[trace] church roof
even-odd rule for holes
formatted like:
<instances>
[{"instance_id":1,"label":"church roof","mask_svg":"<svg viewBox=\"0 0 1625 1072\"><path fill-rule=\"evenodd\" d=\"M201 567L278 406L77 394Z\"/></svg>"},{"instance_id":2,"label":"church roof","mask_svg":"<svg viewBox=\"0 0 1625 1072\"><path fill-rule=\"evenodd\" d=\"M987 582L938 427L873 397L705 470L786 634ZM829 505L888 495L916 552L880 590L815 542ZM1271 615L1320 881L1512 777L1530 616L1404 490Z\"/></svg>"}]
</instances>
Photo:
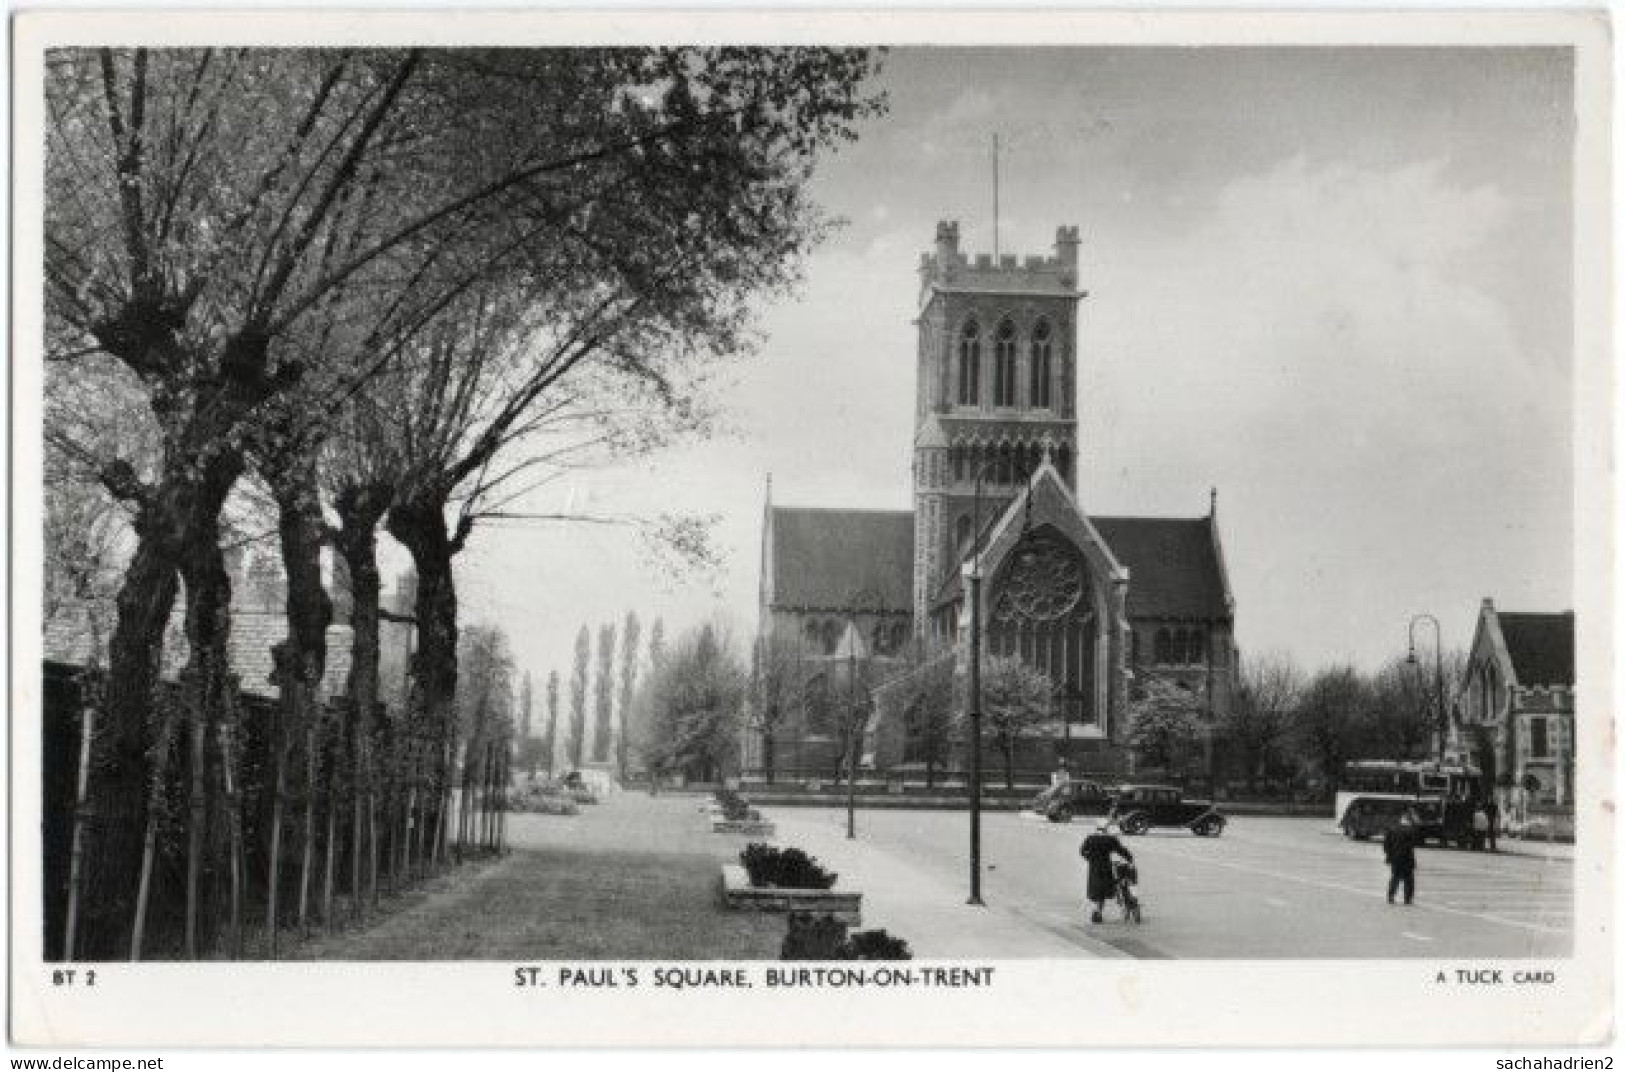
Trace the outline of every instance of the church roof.
<instances>
[{"instance_id":1,"label":"church roof","mask_svg":"<svg viewBox=\"0 0 1625 1072\"><path fill-rule=\"evenodd\" d=\"M1118 560L1130 571L1127 611L1130 617L1157 617L1214 619L1228 618L1231 613L1226 601L1222 569L1208 518L1109 517L1091 516L1091 520Z\"/></svg>"},{"instance_id":2,"label":"church roof","mask_svg":"<svg viewBox=\"0 0 1625 1072\"><path fill-rule=\"evenodd\" d=\"M775 606L837 608L849 606L854 598L878 596L881 609L909 612L912 604L914 522L912 511L897 511L771 507L773 599Z\"/></svg>"},{"instance_id":3,"label":"church roof","mask_svg":"<svg viewBox=\"0 0 1625 1072\"><path fill-rule=\"evenodd\" d=\"M1572 686L1574 681L1573 613L1497 612L1497 619L1520 686Z\"/></svg>"}]
</instances>

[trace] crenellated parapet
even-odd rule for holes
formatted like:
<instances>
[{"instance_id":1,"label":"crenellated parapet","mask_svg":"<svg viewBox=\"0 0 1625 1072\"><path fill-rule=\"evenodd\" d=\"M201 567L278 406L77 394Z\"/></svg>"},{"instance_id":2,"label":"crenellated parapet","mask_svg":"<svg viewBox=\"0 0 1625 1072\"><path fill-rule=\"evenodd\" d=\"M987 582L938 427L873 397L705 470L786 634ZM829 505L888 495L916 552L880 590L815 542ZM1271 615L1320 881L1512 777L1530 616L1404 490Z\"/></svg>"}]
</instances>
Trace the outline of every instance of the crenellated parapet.
<instances>
[{"instance_id":1,"label":"crenellated parapet","mask_svg":"<svg viewBox=\"0 0 1625 1072\"><path fill-rule=\"evenodd\" d=\"M920 265L922 289L943 288L998 292L1024 292L1076 296L1078 272L1079 229L1075 226L1062 226L1057 229L1053 252L1048 255L1019 255L961 251L959 221L940 221L937 226L935 244L932 251L921 254Z\"/></svg>"}]
</instances>

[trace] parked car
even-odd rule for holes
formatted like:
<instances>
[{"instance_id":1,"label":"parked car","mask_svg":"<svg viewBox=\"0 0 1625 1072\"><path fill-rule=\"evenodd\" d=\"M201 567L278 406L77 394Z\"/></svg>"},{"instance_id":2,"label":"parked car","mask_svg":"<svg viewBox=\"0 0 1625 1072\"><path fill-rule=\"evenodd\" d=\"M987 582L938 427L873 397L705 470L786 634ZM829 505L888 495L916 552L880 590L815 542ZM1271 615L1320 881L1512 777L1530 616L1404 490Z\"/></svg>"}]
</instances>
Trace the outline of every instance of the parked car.
<instances>
[{"instance_id":1,"label":"parked car","mask_svg":"<svg viewBox=\"0 0 1625 1072\"><path fill-rule=\"evenodd\" d=\"M1126 835L1139 835L1154 827L1186 827L1199 836L1217 836L1222 833L1227 821L1215 808L1211 801L1184 800L1178 787L1153 785L1131 785L1121 787L1116 794L1109 816Z\"/></svg>"},{"instance_id":2,"label":"parked car","mask_svg":"<svg viewBox=\"0 0 1625 1072\"><path fill-rule=\"evenodd\" d=\"M1107 789L1094 782L1085 780L1070 780L1052 786L1039 794L1032 802L1031 810L1043 815L1052 822L1067 822L1077 816L1104 816L1110 811L1113 797Z\"/></svg>"}]
</instances>

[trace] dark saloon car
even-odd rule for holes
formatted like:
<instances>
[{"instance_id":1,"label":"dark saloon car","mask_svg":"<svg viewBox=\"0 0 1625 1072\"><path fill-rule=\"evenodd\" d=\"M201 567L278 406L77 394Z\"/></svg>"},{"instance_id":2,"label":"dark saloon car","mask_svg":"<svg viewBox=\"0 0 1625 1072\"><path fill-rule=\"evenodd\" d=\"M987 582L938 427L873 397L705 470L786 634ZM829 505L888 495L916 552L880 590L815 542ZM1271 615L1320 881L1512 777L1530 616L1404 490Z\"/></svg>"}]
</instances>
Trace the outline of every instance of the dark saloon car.
<instances>
[{"instance_id":1,"label":"dark saloon car","mask_svg":"<svg viewBox=\"0 0 1625 1072\"><path fill-rule=\"evenodd\" d=\"M1109 816L1126 835L1139 835L1154 827L1186 827L1199 836L1218 836L1227 822L1210 801L1186 801L1177 787L1150 785L1129 785L1118 790Z\"/></svg>"},{"instance_id":2,"label":"dark saloon car","mask_svg":"<svg viewBox=\"0 0 1625 1072\"><path fill-rule=\"evenodd\" d=\"M1111 810L1112 796L1107 790L1095 782L1083 780L1070 780L1052 786L1039 794L1030 806L1032 810L1046 817L1052 822L1066 822L1077 816L1104 816Z\"/></svg>"}]
</instances>

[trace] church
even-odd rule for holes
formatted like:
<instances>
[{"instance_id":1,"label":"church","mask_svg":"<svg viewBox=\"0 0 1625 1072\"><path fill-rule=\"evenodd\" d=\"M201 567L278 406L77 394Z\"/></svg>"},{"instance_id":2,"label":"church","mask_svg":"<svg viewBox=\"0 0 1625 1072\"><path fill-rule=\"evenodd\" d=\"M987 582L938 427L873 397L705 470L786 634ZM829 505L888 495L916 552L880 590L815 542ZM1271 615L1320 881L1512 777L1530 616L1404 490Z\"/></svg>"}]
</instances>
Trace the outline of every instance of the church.
<instances>
[{"instance_id":1,"label":"church","mask_svg":"<svg viewBox=\"0 0 1625 1072\"><path fill-rule=\"evenodd\" d=\"M1128 770L1129 704L1158 677L1194 694L1209 736L1230 705L1236 669L1234 614L1213 495L1205 515L1190 517L1103 516L1089 513L1077 496L1078 471L1090 463L1078 445L1078 382L1079 232L1060 226L1050 256L970 255L960 250L957 221L937 225L934 249L920 255L911 511L803 508L776 504L769 484L762 531L757 657L790 661L794 692L808 700L746 731L741 754L745 770L836 771L843 747L817 696L844 703L843 672L865 682L860 765L879 772L918 765L922 757L901 704L887 703L887 683L930 659L952 658L963 671L969 647L967 568L979 565L981 634L988 657L1014 657L1043 674L1050 688L1050 719L1018 741L1020 768L1110 773ZM963 766L963 733L957 734L944 761L949 768Z\"/></svg>"}]
</instances>

